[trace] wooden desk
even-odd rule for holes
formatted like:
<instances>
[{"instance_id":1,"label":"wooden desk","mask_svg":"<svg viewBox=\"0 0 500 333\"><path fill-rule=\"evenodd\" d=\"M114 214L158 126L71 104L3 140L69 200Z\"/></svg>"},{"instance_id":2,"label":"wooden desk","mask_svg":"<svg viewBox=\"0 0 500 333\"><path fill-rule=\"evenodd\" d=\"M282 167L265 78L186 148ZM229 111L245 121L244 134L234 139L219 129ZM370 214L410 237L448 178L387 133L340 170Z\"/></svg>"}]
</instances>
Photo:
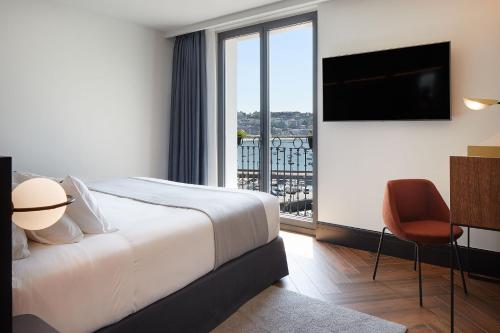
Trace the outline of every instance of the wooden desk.
<instances>
[{"instance_id":1,"label":"wooden desk","mask_svg":"<svg viewBox=\"0 0 500 333\"><path fill-rule=\"evenodd\" d=\"M450 228L450 241L453 241L451 231L454 225L463 226L469 228L473 228L500 231L500 158L468 157L462 157L450 156L450 209L451 213ZM451 332L454 332L454 291L453 252L450 246L450 287L451 293L450 300L451 304L450 309L450 324Z\"/></svg>"}]
</instances>

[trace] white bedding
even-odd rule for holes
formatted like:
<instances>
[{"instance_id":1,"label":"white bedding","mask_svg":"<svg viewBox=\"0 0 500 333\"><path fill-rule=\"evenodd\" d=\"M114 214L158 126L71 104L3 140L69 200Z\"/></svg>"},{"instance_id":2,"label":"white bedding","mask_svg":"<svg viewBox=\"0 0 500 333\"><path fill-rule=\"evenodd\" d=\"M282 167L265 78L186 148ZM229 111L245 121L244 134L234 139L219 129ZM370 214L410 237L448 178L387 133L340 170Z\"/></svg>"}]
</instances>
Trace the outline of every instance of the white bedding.
<instances>
[{"instance_id":1,"label":"white bedding","mask_svg":"<svg viewBox=\"0 0 500 333\"><path fill-rule=\"evenodd\" d=\"M13 315L28 313L37 315L62 332L90 332L113 323L178 290L212 270L214 266L214 236L211 222L205 214L192 210L154 205L94 192L105 216L119 231L112 234L86 235L81 243L58 245L46 245L30 242L31 257L13 262ZM263 201L266 211L270 241L277 237L279 229L279 209L277 199L265 193L251 192Z\"/></svg>"}]
</instances>

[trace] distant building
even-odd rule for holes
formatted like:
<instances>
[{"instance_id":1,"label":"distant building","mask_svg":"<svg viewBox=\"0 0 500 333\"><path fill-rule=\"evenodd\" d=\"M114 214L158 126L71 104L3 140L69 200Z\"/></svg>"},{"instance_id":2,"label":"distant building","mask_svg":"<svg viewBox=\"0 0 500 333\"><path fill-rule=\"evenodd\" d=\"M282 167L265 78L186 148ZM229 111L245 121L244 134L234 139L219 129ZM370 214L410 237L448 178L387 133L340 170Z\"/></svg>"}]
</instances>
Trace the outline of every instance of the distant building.
<instances>
[{"instance_id":1,"label":"distant building","mask_svg":"<svg viewBox=\"0 0 500 333\"><path fill-rule=\"evenodd\" d=\"M296 111L283 111L281 112L272 112L271 117L271 132L273 136L307 136L313 129L313 113L303 113ZM260 135L260 112L256 111L251 113L247 113L239 111L237 115L238 129L243 129L250 135Z\"/></svg>"}]
</instances>

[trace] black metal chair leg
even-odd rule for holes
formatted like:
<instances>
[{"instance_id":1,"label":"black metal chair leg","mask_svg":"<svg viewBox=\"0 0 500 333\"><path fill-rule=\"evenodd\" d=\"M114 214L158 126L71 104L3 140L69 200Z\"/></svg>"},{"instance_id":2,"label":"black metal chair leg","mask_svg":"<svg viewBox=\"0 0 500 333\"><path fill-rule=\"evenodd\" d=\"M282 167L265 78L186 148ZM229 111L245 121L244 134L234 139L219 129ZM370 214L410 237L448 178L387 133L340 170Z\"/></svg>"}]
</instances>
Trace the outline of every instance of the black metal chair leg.
<instances>
[{"instance_id":1,"label":"black metal chair leg","mask_svg":"<svg viewBox=\"0 0 500 333\"><path fill-rule=\"evenodd\" d=\"M418 272L419 278L419 292L420 304L421 308L423 305L422 288L422 284L421 265L421 257L420 246L417 244L419 243L415 243L417 251Z\"/></svg>"},{"instance_id":2,"label":"black metal chair leg","mask_svg":"<svg viewBox=\"0 0 500 333\"><path fill-rule=\"evenodd\" d=\"M455 252L457 260L461 275L463 287L465 294L468 294L465 279L463 269L459 252L458 244L456 240L454 241L455 245Z\"/></svg>"},{"instance_id":3,"label":"black metal chair leg","mask_svg":"<svg viewBox=\"0 0 500 333\"><path fill-rule=\"evenodd\" d=\"M383 242L385 230L388 228L386 227L384 227L382 231L379 243L376 259L374 270L372 278L374 281L376 276L379 260L380 255Z\"/></svg>"},{"instance_id":4,"label":"black metal chair leg","mask_svg":"<svg viewBox=\"0 0 500 333\"><path fill-rule=\"evenodd\" d=\"M416 271L417 267L417 246L416 244L414 251L414 271Z\"/></svg>"}]
</instances>

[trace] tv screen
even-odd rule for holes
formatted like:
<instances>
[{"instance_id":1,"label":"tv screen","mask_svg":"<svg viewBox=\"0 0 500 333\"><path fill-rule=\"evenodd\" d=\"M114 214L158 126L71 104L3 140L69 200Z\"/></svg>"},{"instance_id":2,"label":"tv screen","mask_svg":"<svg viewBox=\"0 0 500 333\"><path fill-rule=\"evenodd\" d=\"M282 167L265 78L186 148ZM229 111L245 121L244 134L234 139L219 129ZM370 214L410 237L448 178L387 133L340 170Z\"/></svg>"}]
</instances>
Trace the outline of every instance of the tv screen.
<instances>
[{"instance_id":1,"label":"tv screen","mask_svg":"<svg viewBox=\"0 0 500 333\"><path fill-rule=\"evenodd\" d=\"M323 58L323 121L386 120L429 120L450 119L450 42L439 43L328 58Z\"/></svg>"}]
</instances>

